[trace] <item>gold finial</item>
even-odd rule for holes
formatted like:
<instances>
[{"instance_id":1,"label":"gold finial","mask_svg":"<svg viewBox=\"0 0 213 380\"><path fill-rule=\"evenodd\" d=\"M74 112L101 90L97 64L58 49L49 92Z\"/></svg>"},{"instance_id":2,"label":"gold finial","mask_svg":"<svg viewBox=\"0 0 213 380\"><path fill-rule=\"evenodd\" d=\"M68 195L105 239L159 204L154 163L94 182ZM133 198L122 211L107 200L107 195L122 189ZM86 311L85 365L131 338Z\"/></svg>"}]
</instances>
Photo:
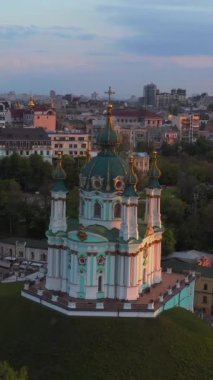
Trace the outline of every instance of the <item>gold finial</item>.
<instances>
[{"instance_id":1,"label":"gold finial","mask_svg":"<svg viewBox=\"0 0 213 380\"><path fill-rule=\"evenodd\" d=\"M110 105L111 101L111 95L115 94L114 90L113 92L110 85L108 91L104 91L106 92L104 93L108 95L108 102Z\"/></svg>"}]
</instances>

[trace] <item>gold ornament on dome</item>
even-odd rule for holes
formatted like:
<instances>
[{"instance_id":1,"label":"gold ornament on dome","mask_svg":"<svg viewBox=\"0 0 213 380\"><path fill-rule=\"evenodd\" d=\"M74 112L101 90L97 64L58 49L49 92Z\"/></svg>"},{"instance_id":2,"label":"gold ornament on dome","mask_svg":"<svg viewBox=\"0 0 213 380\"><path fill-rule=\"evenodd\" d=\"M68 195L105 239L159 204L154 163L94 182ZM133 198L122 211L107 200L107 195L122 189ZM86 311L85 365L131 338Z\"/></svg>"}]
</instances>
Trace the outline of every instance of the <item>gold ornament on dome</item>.
<instances>
[{"instance_id":1,"label":"gold ornament on dome","mask_svg":"<svg viewBox=\"0 0 213 380\"><path fill-rule=\"evenodd\" d=\"M101 189L103 185L103 178L102 178L99 176L95 177L92 177L91 180L92 184L92 188L96 190L101 190Z\"/></svg>"},{"instance_id":2,"label":"gold ornament on dome","mask_svg":"<svg viewBox=\"0 0 213 380\"><path fill-rule=\"evenodd\" d=\"M125 187L125 182L124 178L119 176L120 177L116 177L114 180L114 186L117 191L123 191Z\"/></svg>"},{"instance_id":3,"label":"gold ornament on dome","mask_svg":"<svg viewBox=\"0 0 213 380\"><path fill-rule=\"evenodd\" d=\"M82 241L86 240L87 238L87 234L85 230L83 225L80 225L79 229L77 233L78 238Z\"/></svg>"}]
</instances>

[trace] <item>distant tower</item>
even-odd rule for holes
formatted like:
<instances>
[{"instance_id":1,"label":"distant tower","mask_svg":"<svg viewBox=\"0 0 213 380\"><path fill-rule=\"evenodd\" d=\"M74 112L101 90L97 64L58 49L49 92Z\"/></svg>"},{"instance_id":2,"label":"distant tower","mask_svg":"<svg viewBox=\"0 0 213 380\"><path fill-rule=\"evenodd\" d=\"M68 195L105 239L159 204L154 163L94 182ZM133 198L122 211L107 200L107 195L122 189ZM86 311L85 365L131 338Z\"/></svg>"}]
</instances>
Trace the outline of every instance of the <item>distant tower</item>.
<instances>
[{"instance_id":1,"label":"distant tower","mask_svg":"<svg viewBox=\"0 0 213 380\"><path fill-rule=\"evenodd\" d=\"M150 171L150 176L149 183L146 189L146 201L145 222L148 227L154 227L161 228L161 218L160 203L161 191L161 187L158 180L161 174L160 170L157 166L157 152L154 151L152 157L152 161Z\"/></svg>"},{"instance_id":2,"label":"distant tower","mask_svg":"<svg viewBox=\"0 0 213 380\"><path fill-rule=\"evenodd\" d=\"M122 223L120 231L120 236L126 241L131 238L138 239L138 217L137 213L138 205L138 196L136 190L137 178L133 170L133 163L134 159L131 155L129 158L129 172L126 179L126 186L123 193L122 202L123 207L122 212Z\"/></svg>"},{"instance_id":3,"label":"distant tower","mask_svg":"<svg viewBox=\"0 0 213 380\"><path fill-rule=\"evenodd\" d=\"M150 106L154 107L156 106L157 94L157 86L155 84L151 83L146 85L145 85L143 89L144 102L144 106Z\"/></svg>"},{"instance_id":4,"label":"distant tower","mask_svg":"<svg viewBox=\"0 0 213 380\"><path fill-rule=\"evenodd\" d=\"M61 279L60 266L61 256L62 254L58 248L51 244L51 236L53 236L59 232L64 233L67 231L66 212L66 200L67 190L64 181L66 177L66 174L62 167L62 158L60 153L58 159L57 165L53 177L54 181L51 193L51 214L50 219L49 230L47 234L48 238L48 270L47 275L46 288L50 290L58 290L66 288L66 280L62 277ZM66 256L64 253L64 259L66 262Z\"/></svg>"},{"instance_id":5,"label":"distant tower","mask_svg":"<svg viewBox=\"0 0 213 380\"><path fill-rule=\"evenodd\" d=\"M54 90L50 90L50 93L49 94L51 99L56 97L56 92Z\"/></svg>"}]
</instances>

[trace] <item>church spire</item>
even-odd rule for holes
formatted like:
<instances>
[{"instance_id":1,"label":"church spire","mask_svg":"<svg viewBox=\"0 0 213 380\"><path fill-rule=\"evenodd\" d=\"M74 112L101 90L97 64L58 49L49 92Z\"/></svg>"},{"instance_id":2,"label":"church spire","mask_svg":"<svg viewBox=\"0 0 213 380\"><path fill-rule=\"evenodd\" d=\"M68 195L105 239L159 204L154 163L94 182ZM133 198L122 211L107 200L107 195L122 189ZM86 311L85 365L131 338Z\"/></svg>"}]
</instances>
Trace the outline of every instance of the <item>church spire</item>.
<instances>
[{"instance_id":1,"label":"church spire","mask_svg":"<svg viewBox=\"0 0 213 380\"><path fill-rule=\"evenodd\" d=\"M154 227L161 228L161 218L160 205L161 187L158 180L161 174L160 170L157 165L157 153L155 150L152 155L152 160L149 175L149 181L148 185L146 189L146 205L145 218L145 222L149 228L148 229L147 233L150 233L152 227L153 228Z\"/></svg>"},{"instance_id":2,"label":"church spire","mask_svg":"<svg viewBox=\"0 0 213 380\"><path fill-rule=\"evenodd\" d=\"M63 168L62 165L62 153L58 151L58 155L56 167L53 173L53 185L52 190L55 191L67 191L66 187L64 182L66 178L66 173Z\"/></svg>"},{"instance_id":3,"label":"church spire","mask_svg":"<svg viewBox=\"0 0 213 380\"><path fill-rule=\"evenodd\" d=\"M111 95L116 93L111 90L111 86L109 86L109 90L105 92L109 97L108 101L107 112L106 117L107 115L106 125L100 134L99 139L99 143L102 149L103 150L107 150L112 149L113 151L115 147L118 143L118 138L117 134L114 130L112 124L112 112Z\"/></svg>"},{"instance_id":4,"label":"church spire","mask_svg":"<svg viewBox=\"0 0 213 380\"><path fill-rule=\"evenodd\" d=\"M137 196L136 190L137 178L137 177L134 171L134 167L133 165L134 161L134 157L132 156L133 155L129 156L129 166L128 173L126 177L126 184L125 189L123 193L124 196Z\"/></svg>"},{"instance_id":5,"label":"church spire","mask_svg":"<svg viewBox=\"0 0 213 380\"><path fill-rule=\"evenodd\" d=\"M157 188L161 188L160 184L159 183L159 179L161 175L161 172L157 165L157 152L155 151L153 151L151 158L151 165L149 173L149 179L148 188L153 188L151 189Z\"/></svg>"}]
</instances>

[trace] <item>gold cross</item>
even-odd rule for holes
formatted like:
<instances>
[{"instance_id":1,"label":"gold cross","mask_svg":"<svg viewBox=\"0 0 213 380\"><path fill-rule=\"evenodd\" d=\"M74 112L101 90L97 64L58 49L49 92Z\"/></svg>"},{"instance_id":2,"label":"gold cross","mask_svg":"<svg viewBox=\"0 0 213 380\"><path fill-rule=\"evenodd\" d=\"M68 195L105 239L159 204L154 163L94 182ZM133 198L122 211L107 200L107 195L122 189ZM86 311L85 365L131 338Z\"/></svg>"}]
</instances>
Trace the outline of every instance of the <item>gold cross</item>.
<instances>
[{"instance_id":1,"label":"gold cross","mask_svg":"<svg viewBox=\"0 0 213 380\"><path fill-rule=\"evenodd\" d=\"M109 86L109 90L104 93L107 94L109 96L108 101L109 99L109 104L111 100L111 95L115 94L116 93L111 90L111 86Z\"/></svg>"}]
</instances>

